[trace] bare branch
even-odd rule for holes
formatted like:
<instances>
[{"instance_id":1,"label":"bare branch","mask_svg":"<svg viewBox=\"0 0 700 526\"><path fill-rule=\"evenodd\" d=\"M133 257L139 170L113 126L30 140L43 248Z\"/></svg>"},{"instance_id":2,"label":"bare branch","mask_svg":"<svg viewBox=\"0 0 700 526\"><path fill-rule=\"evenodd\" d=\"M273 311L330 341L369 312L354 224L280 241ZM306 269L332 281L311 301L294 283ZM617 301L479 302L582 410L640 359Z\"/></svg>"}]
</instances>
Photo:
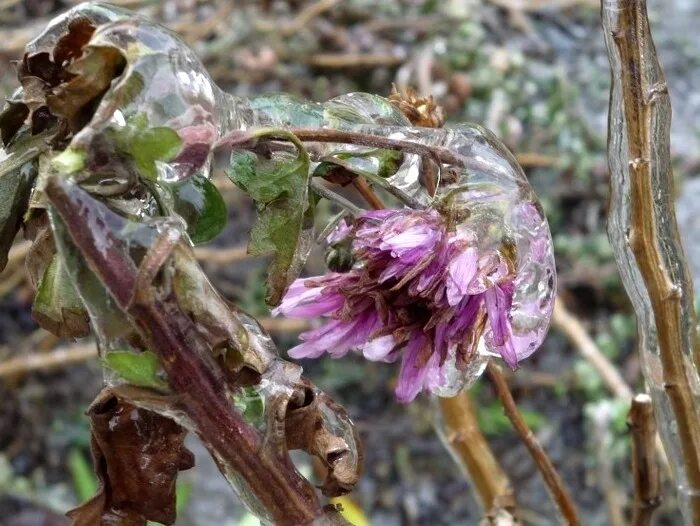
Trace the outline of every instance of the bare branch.
<instances>
[{"instance_id":1,"label":"bare branch","mask_svg":"<svg viewBox=\"0 0 700 526\"><path fill-rule=\"evenodd\" d=\"M627 420L627 424L631 434L632 444L632 466L634 481L634 508L632 526L649 526L654 512L661 502L661 489L658 463L655 449L656 427L651 398L645 394L639 394L633 399Z\"/></svg>"},{"instance_id":2,"label":"bare branch","mask_svg":"<svg viewBox=\"0 0 700 526\"><path fill-rule=\"evenodd\" d=\"M500 367L492 362L488 362L487 371L495 391L503 406L504 412L511 422L514 428L529 451L534 462L541 473L553 499L556 503L563 517L569 526L577 526L581 525L575 505L562 480L543 448L525 422L514 401Z\"/></svg>"}]
</instances>

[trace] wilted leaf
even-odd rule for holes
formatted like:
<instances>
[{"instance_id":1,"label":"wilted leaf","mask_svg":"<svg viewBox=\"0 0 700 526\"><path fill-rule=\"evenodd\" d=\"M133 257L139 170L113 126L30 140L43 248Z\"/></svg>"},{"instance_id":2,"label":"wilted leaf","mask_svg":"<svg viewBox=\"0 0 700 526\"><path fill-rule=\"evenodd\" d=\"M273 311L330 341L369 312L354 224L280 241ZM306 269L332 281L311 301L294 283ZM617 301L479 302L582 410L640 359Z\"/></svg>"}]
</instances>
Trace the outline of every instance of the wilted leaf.
<instances>
[{"instance_id":1,"label":"wilted leaf","mask_svg":"<svg viewBox=\"0 0 700 526\"><path fill-rule=\"evenodd\" d=\"M288 450L300 449L318 458L328 470L322 488L324 495L333 497L345 494L352 490L359 479L362 467L362 455L359 445L359 439L352 423L344 408L339 405L329 396L316 388L304 377L297 387L296 395L288 402L286 418L286 438Z\"/></svg>"},{"instance_id":2,"label":"wilted leaf","mask_svg":"<svg viewBox=\"0 0 700 526\"><path fill-rule=\"evenodd\" d=\"M63 64L81 56L83 52L83 47L87 45L95 31L95 27L91 21L85 17L80 17L70 21L67 32L57 40L56 44L53 50L54 63L59 64Z\"/></svg>"},{"instance_id":3,"label":"wilted leaf","mask_svg":"<svg viewBox=\"0 0 700 526\"><path fill-rule=\"evenodd\" d=\"M162 370L158 359L156 355L149 351L139 352L114 350L106 353L103 360L104 364L129 383L141 387L148 387L164 391L169 388L166 383L160 376Z\"/></svg>"},{"instance_id":4,"label":"wilted leaf","mask_svg":"<svg viewBox=\"0 0 700 526\"><path fill-rule=\"evenodd\" d=\"M0 232L0 272L4 269L7 263L7 254L22 223L23 217L27 210L32 186L37 174L36 164L32 161L24 164L21 168L0 175Z\"/></svg>"},{"instance_id":5,"label":"wilted leaf","mask_svg":"<svg viewBox=\"0 0 700 526\"><path fill-rule=\"evenodd\" d=\"M51 262L56 251L53 236L46 211L41 209L33 209L26 215L24 226L24 237L32 242L25 260L25 266L31 286L36 291L46 270Z\"/></svg>"},{"instance_id":6,"label":"wilted leaf","mask_svg":"<svg viewBox=\"0 0 700 526\"><path fill-rule=\"evenodd\" d=\"M68 513L73 522L73 526L145 526L149 520L168 525L173 524L176 518L175 485L178 471L193 467L193 456L183 445L186 431L172 420L153 412L132 405L109 390L101 393L88 411L91 421L93 463L100 483L98 493L89 501Z\"/></svg>"},{"instance_id":7,"label":"wilted leaf","mask_svg":"<svg viewBox=\"0 0 700 526\"><path fill-rule=\"evenodd\" d=\"M66 68L68 72L75 76L69 81L58 86L46 98L48 107L51 113L64 119L72 124L73 131L77 131L86 122L76 122L76 116L90 101L102 95L113 79L121 73L125 64L124 58L117 49L109 47L98 47L92 46L87 48L86 53Z\"/></svg>"},{"instance_id":8,"label":"wilted leaf","mask_svg":"<svg viewBox=\"0 0 700 526\"><path fill-rule=\"evenodd\" d=\"M71 281L62 258L58 255L54 255L39 284L32 309L32 315L41 327L59 337L66 338L77 338L87 336L90 332L88 315Z\"/></svg>"},{"instance_id":9,"label":"wilted leaf","mask_svg":"<svg viewBox=\"0 0 700 526\"><path fill-rule=\"evenodd\" d=\"M4 145L8 145L10 141L16 134L23 125L29 114L29 109L24 103L18 102L8 101L7 105L0 114L0 137Z\"/></svg>"},{"instance_id":10,"label":"wilted leaf","mask_svg":"<svg viewBox=\"0 0 700 526\"><path fill-rule=\"evenodd\" d=\"M112 129L112 133L117 149L122 153L132 157L138 170L144 178L153 181L157 178L156 161L168 162L175 158L180 150L182 142L179 136L173 129L166 127L149 127L147 116L143 112L130 118L125 127L118 130Z\"/></svg>"},{"instance_id":11,"label":"wilted leaf","mask_svg":"<svg viewBox=\"0 0 700 526\"><path fill-rule=\"evenodd\" d=\"M273 259L268 270L267 291L266 301L271 305L278 304L290 282L297 276L300 269L299 258L303 229L312 213L308 196L309 164L309 156L303 146L296 141L298 152L296 157L284 156L280 155L271 159L256 159L248 152L233 152L229 174L230 179L248 193L256 203L258 211L258 218L251 232L249 252L254 255L272 255ZM257 136L273 135L290 136L288 132L273 130L261 133Z\"/></svg>"},{"instance_id":12,"label":"wilted leaf","mask_svg":"<svg viewBox=\"0 0 700 526\"><path fill-rule=\"evenodd\" d=\"M185 221L187 225L187 231L193 243L198 244L208 242L221 232L227 221L227 212L226 205L219 191L208 178L200 175L195 175L184 181L172 186L175 199L174 209Z\"/></svg>"}]
</instances>

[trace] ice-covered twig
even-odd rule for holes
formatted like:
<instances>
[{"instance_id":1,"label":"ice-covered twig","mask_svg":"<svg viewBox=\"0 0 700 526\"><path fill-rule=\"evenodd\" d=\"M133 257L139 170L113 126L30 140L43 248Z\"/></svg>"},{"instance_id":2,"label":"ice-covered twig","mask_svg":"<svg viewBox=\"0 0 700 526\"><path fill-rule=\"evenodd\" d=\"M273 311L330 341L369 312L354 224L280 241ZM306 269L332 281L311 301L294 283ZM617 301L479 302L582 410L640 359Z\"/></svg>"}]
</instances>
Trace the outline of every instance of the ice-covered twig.
<instances>
[{"instance_id":1,"label":"ice-covered twig","mask_svg":"<svg viewBox=\"0 0 700 526\"><path fill-rule=\"evenodd\" d=\"M612 71L612 83L609 120L608 156L611 176L611 193L608 230L623 281L637 314L643 371L653 399L664 446L673 469L681 508L687 524L700 524L700 410L697 389L700 358L693 301L692 281L678 234L674 206L673 177L670 158L670 138L671 108L666 82L654 49L644 0L602 0L603 27Z\"/></svg>"}]
</instances>

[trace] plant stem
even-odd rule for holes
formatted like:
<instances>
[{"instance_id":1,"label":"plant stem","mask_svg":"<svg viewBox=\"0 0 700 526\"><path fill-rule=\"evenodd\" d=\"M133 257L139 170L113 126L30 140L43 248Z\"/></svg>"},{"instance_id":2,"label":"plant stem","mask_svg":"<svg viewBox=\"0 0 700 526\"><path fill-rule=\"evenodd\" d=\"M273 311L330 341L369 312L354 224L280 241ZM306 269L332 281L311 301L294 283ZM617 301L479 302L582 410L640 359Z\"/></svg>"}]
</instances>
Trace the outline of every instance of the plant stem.
<instances>
[{"instance_id":1,"label":"plant stem","mask_svg":"<svg viewBox=\"0 0 700 526\"><path fill-rule=\"evenodd\" d=\"M562 480L543 448L525 422L517 407L508 387L507 383L499 366L492 362L487 365L487 371L495 391L503 406L504 412L511 422L514 428L529 451L548 488L553 499L556 503L564 519L569 526L579 526L580 523L575 505Z\"/></svg>"},{"instance_id":2,"label":"plant stem","mask_svg":"<svg viewBox=\"0 0 700 526\"><path fill-rule=\"evenodd\" d=\"M639 394L633 399L627 420L627 424L631 434L632 444L632 466L634 485L634 508L632 522L632 526L649 526L654 512L661 502L661 492L658 459L655 450L656 426L651 398L646 394Z\"/></svg>"},{"instance_id":3,"label":"plant stem","mask_svg":"<svg viewBox=\"0 0 700 526\"><path fill-rule=\"evenodd\" d=\"M297 471L283 448L269 447L255 429L248 425L228 399L221 374L214 361L210 348L190 317L182 309L173 295L152 294L139 280L140 273L122 242L112 234L108 227L103 229L98 226L110 212L70 182L54 177L47 184L46 193L93 272L98 276L119 306L128 316L148 348L157 354L166 373L171 390L178 395L185 413L227 478L241 481L237 484L250 503L251 497L268 521L281 526L305 525L322 521L329 525L334 519L321 506L313 488ZM153 261L164 260L164 255L157 254ZM146 265L146 271L156 270Z\"/></svg>"},{"instance_id":4,"label":"plant stem","mask_svg":"<svg viewBox=\"0 0 700 526\"><path fill-rule=\"evenodd\" d=\"M700 411L698 397L693 394L699 378L700 346L696 329L692 280L680 240L675 216L673 182L670 154L671 105L664 76L657 58L649 27L645 0L604 0L602 4L603 26L612 72L612 85L609 122L608 157L611 175L611 193L608 229L622 278L637 314L643 370L654 401L663 442L675 476L681 510L687 524L700 524Z\"/></svg>"},{"instance_id":5,"label":"plant stem","mask_svg":"<svg viewBox=\"0 0 700 526\"><path fill-rule=\"evenodd\" d=\"M513 491L510 481L495 457L479 427L473 402L467 392L463 392L453 397L447 398L438 398L443 424L445 441L454 454L458 462L468 474L477 492L485 512L496 509L512 510L515 506Z\"/></svg>"},{"instance_id":6,"label":"plant stem","mask_svg":"<svg viewBox=\"0 0 700 526\"><path fill-rule=\"evenodd\" d=\"M309 183L311 189L321 196L332 202L334 202L347 210L355 216L361 215L364 211L363 209L355 205L345 198L331 190L318 181L312 178Z\"/></svg>"},{"instance_id":7,"label":"plant stem","mask_svg":"<svg viewBox=\"0 0 700 526\"><path fill-rule=\"evenodd\" d=\"M358 176L353 179L353 185L367 202L373 209L380 209L384 208L384 204L381 200L368 184L364 178Z\"/></svg>"}]
</instances>

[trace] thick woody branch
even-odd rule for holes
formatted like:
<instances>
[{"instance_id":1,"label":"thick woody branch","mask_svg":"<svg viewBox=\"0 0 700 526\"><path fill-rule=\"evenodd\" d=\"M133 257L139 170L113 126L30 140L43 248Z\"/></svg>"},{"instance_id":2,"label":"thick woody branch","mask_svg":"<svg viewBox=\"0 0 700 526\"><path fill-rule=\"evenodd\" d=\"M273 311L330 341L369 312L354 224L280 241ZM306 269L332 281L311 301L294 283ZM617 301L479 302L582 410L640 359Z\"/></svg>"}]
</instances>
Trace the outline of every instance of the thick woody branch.
<instances>
[{"instance_id":1,"label":"thick woody branch","mask_svg":"<svg viewBox=\"0 0 700 526\"><path fill-rule=\"evenodd\" d=\"M284 526L315 524L332 524L335 518L325 512L318 500L314 489L296 470L286 452L266 447L260 434L246 423L227 398L223 380L207 344L192 321L180 307L173 295L152 295L138 289L139 271L120 240L111 235L109 211L71 183L53 177L47 185L46 192L52 204L67 226L73 241L81 251L91 269L102 281L119 306L129 317L148 348L158 355L166 373L171 390L180 397L183 411L192 422L198 434L217 461L223 473L241 479L275 523Z\"/></svg>"},{"instance_id":2,"label":"thick woody branch","mask_svg":"<svg viewBox=\"0 0 700 526\"><path fill-rule=\"evenodd\" d=\"M634 505L632 526L649 526L654 512L661 502L661 493L659 467L655 448L656 426L651 398L645 394L639 394L634 397L627 419L627 424L631 434L632 446L632 466L634 481Z\"/></svg>"},{"instance_id":3,"label":"thick woody branch","mask_svg":"<svg viewBox=\"0 0 700 526\"><path fill-rule=\"evenodd\" d=\"M700 409L692 387L697 380L700 367L700 345L696 330L692 281L680 241L675 215L670 149L671 106L666 84L653 44L644 0L602 0L603 24L612 71L612 85L609 124L608 154L611 176L611 207L609 213L609 230L624 283L637 313L640 333L642 359L647 381L657 395L658 418L663 419L662 434L665 448L679 478L681 508L688 524L700 524Z\"/></svg>"},{"instance_id":4,"label":"thick woody branch","mask_svg":"<svg viewBox=\"0 0 700 526\"><path fill-rule=\"evenodd\" d=\"M487 371L497 396L500 400L506 415L530 453L548 488L564 519L569 526L577 526L581 524L573 501L560 476L539 442L525 422L514 401L500 367L492 362L488 362Z\"/></svg>"}]
</instances>

